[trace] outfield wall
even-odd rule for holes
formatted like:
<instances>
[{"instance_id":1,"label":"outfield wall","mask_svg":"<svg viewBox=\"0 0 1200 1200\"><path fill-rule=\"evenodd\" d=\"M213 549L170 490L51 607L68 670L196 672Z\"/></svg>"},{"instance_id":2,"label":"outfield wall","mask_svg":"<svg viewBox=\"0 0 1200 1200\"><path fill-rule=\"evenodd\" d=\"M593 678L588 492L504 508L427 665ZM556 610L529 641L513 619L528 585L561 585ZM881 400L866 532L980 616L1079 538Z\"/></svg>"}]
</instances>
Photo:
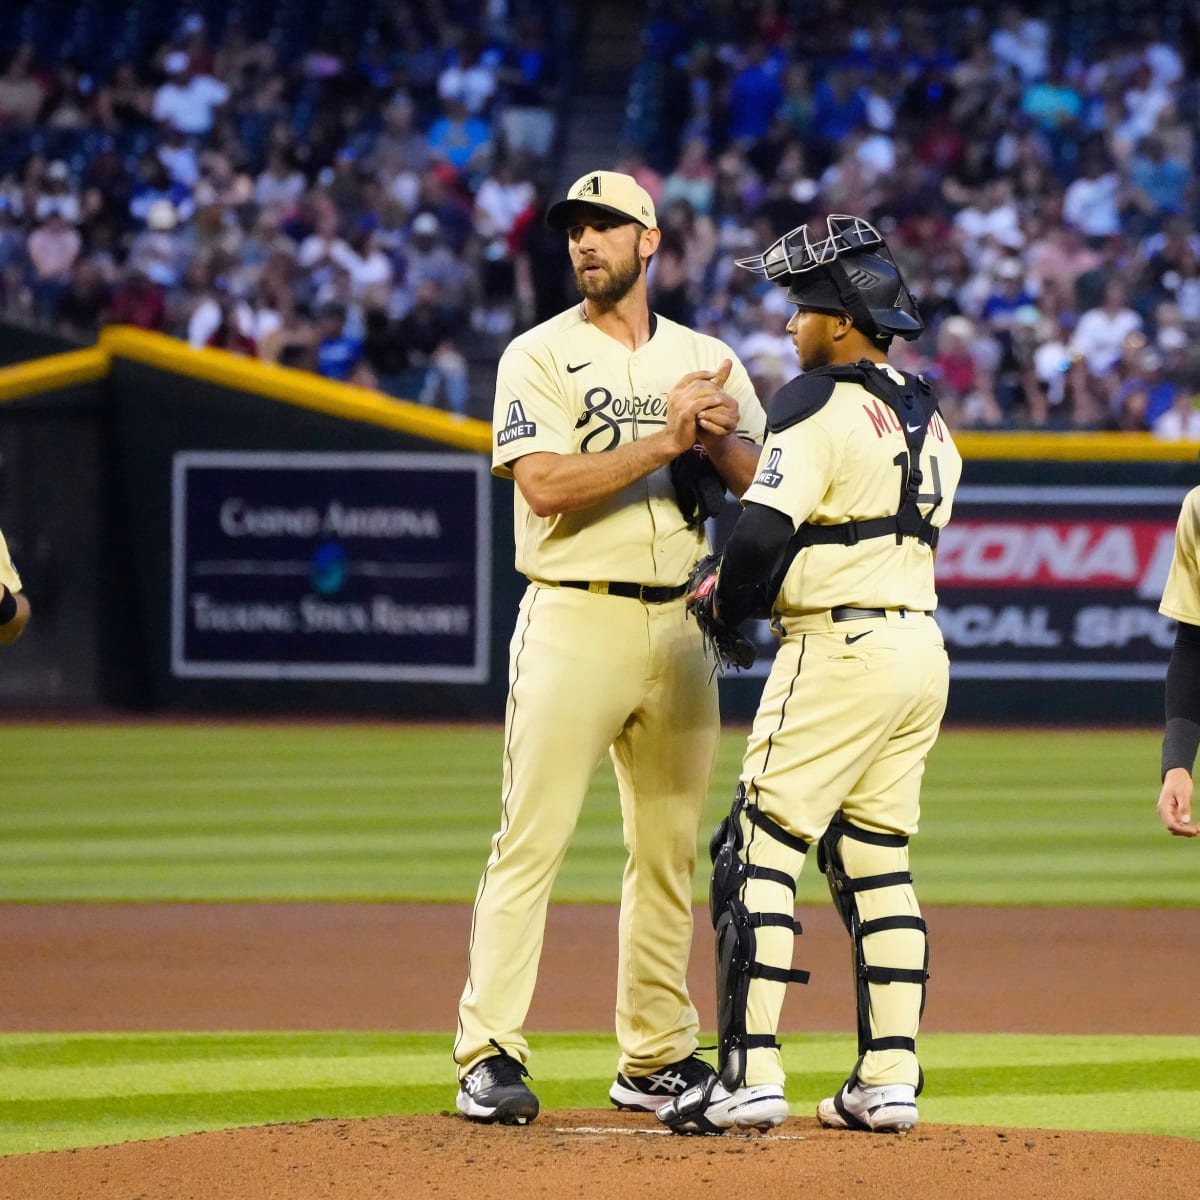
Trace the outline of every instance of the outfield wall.
<instances>
[{"instance_id":1,"label":"outfield wall","mask_svg":"<svg viewBox=\"0 0 1200 1200\"><path fill-rule=\"evenodd\" d=\"M505 690L507 642L523 582L512 569L512 485L489 476L490 427L300 372L130 329L107 329L96 346L45 356L46 342L29 341L26 363L18 331L1 328L0 374L0 525L9 537L36 614L26 636L4 654L0 703L5 709L96 704L153 712L244 712L499 719ZM1196 443L1162 443L1139 435L972 434L959 435L967 464L954 518L939 549L940 617L953 662L950 721L1157 724L1172 626L1156 614L1180 499L1198 478ZM751 673L722 681L725 714L736 721L752 716L774 642L761 625L762 660ZM720 541L737 511L733 503L714 531Z\"/></svg>"}]
</instances>

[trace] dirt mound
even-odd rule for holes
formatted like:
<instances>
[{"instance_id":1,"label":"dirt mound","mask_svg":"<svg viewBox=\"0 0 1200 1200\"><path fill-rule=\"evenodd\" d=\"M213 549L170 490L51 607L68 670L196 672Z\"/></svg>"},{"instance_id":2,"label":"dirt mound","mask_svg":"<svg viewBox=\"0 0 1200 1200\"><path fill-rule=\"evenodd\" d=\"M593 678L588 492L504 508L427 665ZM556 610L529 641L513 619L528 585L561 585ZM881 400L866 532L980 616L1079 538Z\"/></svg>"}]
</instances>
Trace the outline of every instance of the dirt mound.
<instances>
[{"instance_id":1,"label":"dirt mound","mask_svg":"<svg viewBox=\"0 0 1200 1200\"><path fill-rule=\"evenodd\" d=\"M1193 1200L1200 1166L1200 1143L1180 1138L922 1124L906 1137L823 1130L813 1118L792 1118L772 1133L686 1139L663 1132L649 1115L594 1111L547 1111L529 1128L479 1126L452 1115L320 1121L197 1134L114 1146L0 1158L0 1194L10 1200L468 1200L509 1200L513 1197L600 1200L636 1195L750 1197L793 1195L968 1200L1091 1200L1101 1197L1155 1196L1157 1200Z\"/></svg>"}]
</instances>

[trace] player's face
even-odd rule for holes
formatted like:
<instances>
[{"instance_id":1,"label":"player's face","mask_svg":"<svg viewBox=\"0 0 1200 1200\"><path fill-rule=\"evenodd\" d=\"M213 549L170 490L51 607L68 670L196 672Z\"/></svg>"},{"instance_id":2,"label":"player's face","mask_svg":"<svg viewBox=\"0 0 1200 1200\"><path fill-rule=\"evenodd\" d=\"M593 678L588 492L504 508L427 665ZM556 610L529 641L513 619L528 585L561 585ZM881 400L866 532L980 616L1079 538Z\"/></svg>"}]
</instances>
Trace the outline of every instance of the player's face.
<instances>
[{"instance_id":1,"label":"player's face","mask_svg":"<svg viewBox=\"0 0 1200 1200\"><path fill-rule=\"evenodd\" d=\"M839 321L838 317L804 308L797 308L788 323L787 328L797 352L800 367L804 372L830 363L834 348L834 333Z\"/></svg>"},{"instance_id":2,"label":"player's face","mask_svg":"<svg viewBox=\"0 0 1200 1200\"><path fill-rule=\"evenodd\" d=\"M585 299L607 307L615 304L626 296L642 275L644 263L640 253L641 235L645 229L635 222L624 222L593 212L568 227L569 250L577 288Z\"/></svg>"}]
</instances>

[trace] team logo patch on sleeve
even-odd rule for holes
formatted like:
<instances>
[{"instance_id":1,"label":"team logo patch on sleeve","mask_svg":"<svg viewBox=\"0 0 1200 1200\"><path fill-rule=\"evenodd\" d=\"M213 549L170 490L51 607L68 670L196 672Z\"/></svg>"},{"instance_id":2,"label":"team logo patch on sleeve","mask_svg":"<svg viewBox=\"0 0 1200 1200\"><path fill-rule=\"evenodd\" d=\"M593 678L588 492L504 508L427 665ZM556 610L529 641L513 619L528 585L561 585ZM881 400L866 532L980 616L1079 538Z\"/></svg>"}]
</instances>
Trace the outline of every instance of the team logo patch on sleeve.
<instances>
[{"instance_id":1,"label":"team logo patch on sleeve","mask_svg":"<svg viewBox=\"0 0 1200 1200\"><path fill-rule=\"evenodd\" d=\"M536 423L527 420L522 406L519 401L512 401L509 406L505 425L497 435L497 446L503 446L513 441L535 436L537 430Z\"/></svg>"},{"instance_id":2,"label":"team logo patch on sleeve","mask_svg":"<svg viewBox=\"0 0 1200 1200\"><path fill-rule=\"evenodd\" d=\"M767 461L759 471L753 483L767 487L774 488L778 487L784 477L779 469L782 452L780 448L773 448L770 453Z\"/></svg>"}]
</instances>

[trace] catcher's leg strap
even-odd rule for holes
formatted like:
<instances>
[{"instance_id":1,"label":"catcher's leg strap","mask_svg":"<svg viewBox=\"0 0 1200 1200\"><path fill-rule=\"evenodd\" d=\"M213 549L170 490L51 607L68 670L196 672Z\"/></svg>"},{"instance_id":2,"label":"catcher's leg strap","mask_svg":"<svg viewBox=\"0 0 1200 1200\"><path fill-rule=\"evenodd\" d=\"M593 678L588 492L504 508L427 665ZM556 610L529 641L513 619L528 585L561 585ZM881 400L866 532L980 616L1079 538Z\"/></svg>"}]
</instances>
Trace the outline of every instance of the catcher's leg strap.
<instances>
[{"instance_id":1,"label":"catcher's leg strap","mask_svg":"<svg viewBox=\"0 0 1200 1200\"><path fill-rule=\"evenodd\" d=\"M833 900L851 936L858 1017L859 1056L888 1049L915 1053L917 1028L924 1006L928 967L927 928L919 913L908 865L908 837L861 829L839 815L819 843L818 860L827 877ZM895 993L891 986L912 984L920 991Z\"/></svg>"},{"instance_id":2,"label":"catcher's leg strap","mask_svg":"<svg viewBox=\"0 0 1200 1200\"><path fill-rule=\"evenodd\" d=\"M709 846L714 866L710 884L710 913L716 933L716 962L720 1074L727 1089L740 1086L745 1076L746 1051L758 1047L779 1049L774 1033L749 1033L746 1028L747 997L751 979L758 978L781 983L808 983L809 972L759 961L756 931L768 927L787 929L793 937L803 932L791 912L757 911L747 899L747 885L773 884L786 889L794 904L796 880L809 844L789 833L754 805L747 804L744 788L739 785L730 815L721 822ZM771 857L786 864L791 870L746 861L746 831L741 820L763 831L774 843Z\"/></svg>"}]
</instances>

